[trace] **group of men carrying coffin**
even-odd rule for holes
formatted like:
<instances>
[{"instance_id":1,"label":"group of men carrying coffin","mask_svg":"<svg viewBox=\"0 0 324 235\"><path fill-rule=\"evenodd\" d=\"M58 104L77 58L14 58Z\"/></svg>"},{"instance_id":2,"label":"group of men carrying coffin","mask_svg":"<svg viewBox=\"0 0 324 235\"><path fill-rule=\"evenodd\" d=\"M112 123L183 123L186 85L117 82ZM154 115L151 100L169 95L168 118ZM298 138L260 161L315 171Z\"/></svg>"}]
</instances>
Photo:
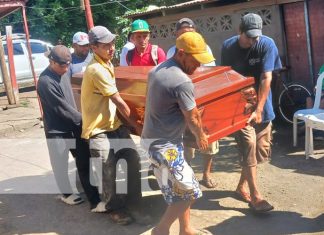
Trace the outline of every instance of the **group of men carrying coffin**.
<instances>
[{"instance_id":1,"label":"group of men carrying coffin","mask_svg":"<svg viewBox=\"0 0 324 235\"><path fill-rule=\"evenodd\" d=\"M133 204L141 205L141 196L139 156L135 149L128 130L117 115L117 111L141 134L141 144L152 164L154 174L158 182L165 200L168 206L160 221L152 230L152 234L169 234L169 230L173 222L178 219L180 226L180 234L207 234L207 231L197 230L190 226L190 205L203 195L190 164L194 151L183 147L183 134L186 126L191 130L204 160L203 184L207 187L215 187L215 183L210 176L212 157L218 150L218 142L208 143L208 136L202 128L202 122L194 98L194 86L189 77L201 65L215 65L215 60L203 37L197 32L193 21L184 17L176 24L177 36L175 45L166 55L161 48L149 43L150 35L149 25L143 19L132 22L130 40L135 45L125 48L122 59L125 66L152 65L158 64L148 73L148 79L145 110L144 126L140 125L119 93L116 84L114 70L111 60L115 53L115 36L104 26L95 26L89 31L86 40L76 36L74 43L75 54L71 57L69 50L62 45L54 47L48 56L50 61L49 67L41 74L37 89L44 112L44 126L53 170L63 201L69 204L78 204L83 200L73 193L67 177L68 139L76 139L76 150L72 152L75 159L81 182L93 212L107 212L113 222L124 225L131 223L133 219L126 207ZM240 198L248 203L251 209L257 212L266 212L272 210L273 206L263 199L257 187L256 178L256 165L269 159L271 152L271 122L274 118L270 85L273 71L282 68L276 45L272 39L262 34L262 18L258 15L250 13L242 17L239 27L239 34L228 39L223 44L221 54L221 65L228 66L245 76L253 76L258 97L257 104L248 121L246 127L235 133L241 160L242 170L236 193ZM77 57L78 48L91 47L93 58L86 66L80 66L84 71L81 89L81 115L77 110L73 99L70 81L71 75L69 68L73 67L73 57ZM126 159L128 172L128 195L116 194L116 165L119 159ZM90 182L91 173L89 167L90 158L97 159L102 171L102 193L101 198L97 189ZM127 140L127 145L117 151L114 145L119 140ZM85 59L88 55L80 53L79 57Z\"/></svg>"}]
</instances>

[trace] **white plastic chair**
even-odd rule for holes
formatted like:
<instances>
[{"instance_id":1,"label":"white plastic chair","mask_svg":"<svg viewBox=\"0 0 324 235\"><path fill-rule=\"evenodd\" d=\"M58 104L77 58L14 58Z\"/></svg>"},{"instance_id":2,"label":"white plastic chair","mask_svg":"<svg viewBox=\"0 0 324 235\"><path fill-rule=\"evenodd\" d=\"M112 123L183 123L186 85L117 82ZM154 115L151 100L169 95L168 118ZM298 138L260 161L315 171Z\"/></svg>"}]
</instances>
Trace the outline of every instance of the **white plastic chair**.
<instances>
[{"instance_id":1,"label":"white plastic chair","mask_svg":"<svg viewBox=\"0 0 324 235\"><path fill-rule=\"evenodd\" d=\"M305 130L306 134L305 139L305 154L307 160L311 155L315 154L314 153L313 136L313 129L320 130L324 131L324 113L320 113L320 114L311 115L307 115L304 121L305 121Z\"/></svg>"},{"instance_id":2,"label":"white plastic chair","mask_svg":"<svg viewBox=\"0 0 324 235\"><path fill-rule=\"evenodd\" d=\"M320 105L322 89L322 84L324 76L324 72L321 74L320 74L317 80L316 89L315 99L314 103L313 108L309 109L305 109L299 110L298 111L294 113L293 120L293 146L296 147L297 145L297 123L298 119L301 120L305 121L306 116L311 115L319 114L320 113L324 113L324 109L320 109Z\"/></svg>"}]
</instances>

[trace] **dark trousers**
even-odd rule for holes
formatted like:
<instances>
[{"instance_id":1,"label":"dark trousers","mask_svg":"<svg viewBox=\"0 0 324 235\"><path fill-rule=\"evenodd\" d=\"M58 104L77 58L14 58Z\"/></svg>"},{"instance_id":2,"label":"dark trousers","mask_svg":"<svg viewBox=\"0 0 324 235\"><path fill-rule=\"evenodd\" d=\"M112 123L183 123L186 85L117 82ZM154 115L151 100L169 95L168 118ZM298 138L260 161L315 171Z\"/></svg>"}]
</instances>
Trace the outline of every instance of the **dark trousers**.
<instances>
[{"instance_id":1,"label":"dark trousers","mask_svg":"<svg viewBox=\"0 0 324 235\"><path fill-rule=\"evenodd\" d=\"M100 201L100 199L97 187L91 185L90 180L90 155L89 146L87 141L81 138L74 138L73 133L61 133L59 134L45 133L46 135L49 152L50 160L57 185L61 193L66 195L72 193L72 188L69 180L68 173L68 161L69 153L70 151L75 160L81 184L88 199L92 207L96 206Z\"/></svg>"},{"instance_id":2,"label":"dark trousers","mask_svg":"<svg viewBox=\"0 0 324 235\"><path fill-rule=\"evenodd\" d=\"M130 136L127 128L122 126L114 131L102 133L90 138L90 148L91 156L95 158L102 158L102 191L103 200L107 203L106 207L108 211L117 210L125 207L126 202L135 203L139 201L142 197L141 190L140 158L135 148L135 145ZM127 164L127 169L123 169L127 174L127 194L120 194L116 193L116 182L117 162L123 158Z\"/></svg>"}]
</instances>

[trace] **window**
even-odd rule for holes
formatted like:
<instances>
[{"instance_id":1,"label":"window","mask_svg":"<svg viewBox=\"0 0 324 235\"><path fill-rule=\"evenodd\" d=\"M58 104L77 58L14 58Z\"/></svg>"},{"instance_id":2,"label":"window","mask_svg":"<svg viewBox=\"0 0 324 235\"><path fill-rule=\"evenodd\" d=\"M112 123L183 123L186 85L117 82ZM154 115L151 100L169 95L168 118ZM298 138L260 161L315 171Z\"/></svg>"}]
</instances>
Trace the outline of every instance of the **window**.
<instances>
[{"instance_id":1,"label":"window","mask_svg":"<svg viewBox=\"0 0 324 235\"><path fill-rule=\"evenodd\" d=\"M46 45L39 43L31 42L30 44L31 46L32 54L41 53L43 53L47 51L47 49Z\"/></svg>"},{"instance_id":2,"label":"window","mask_svg":"<svg viewBox=\"0 0 324 235\"><path fill-rule=\"evenodd\" d=\"M23 55L24 53L23 49L20 43L13 43L13 49L14 55ZM3 44L5 55L8 55L8 51L6 43L4 46Z\"/></svg>"}]
</instances>

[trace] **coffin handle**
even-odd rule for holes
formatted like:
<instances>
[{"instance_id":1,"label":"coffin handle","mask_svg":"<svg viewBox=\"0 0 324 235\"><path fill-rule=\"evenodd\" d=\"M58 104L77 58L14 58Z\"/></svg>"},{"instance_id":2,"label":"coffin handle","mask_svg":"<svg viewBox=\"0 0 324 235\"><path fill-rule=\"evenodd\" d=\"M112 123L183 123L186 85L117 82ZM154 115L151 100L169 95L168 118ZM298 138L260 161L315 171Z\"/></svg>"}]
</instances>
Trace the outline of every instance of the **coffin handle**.
<instances>
[{"instance_id":1,"label":"coffin handle","mask_svg":"<svg viewBox=\"0 0 324 235\"><path fill-rule=\"evenodd\" d=\"M255 110L257 103L257 94L253 86L246 88L241 90L242 98L247 102L244 109L244 113L245 115L250 114Z\"/></svg>"}]
</instances>

